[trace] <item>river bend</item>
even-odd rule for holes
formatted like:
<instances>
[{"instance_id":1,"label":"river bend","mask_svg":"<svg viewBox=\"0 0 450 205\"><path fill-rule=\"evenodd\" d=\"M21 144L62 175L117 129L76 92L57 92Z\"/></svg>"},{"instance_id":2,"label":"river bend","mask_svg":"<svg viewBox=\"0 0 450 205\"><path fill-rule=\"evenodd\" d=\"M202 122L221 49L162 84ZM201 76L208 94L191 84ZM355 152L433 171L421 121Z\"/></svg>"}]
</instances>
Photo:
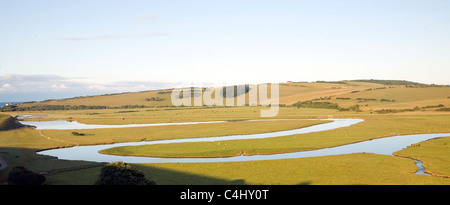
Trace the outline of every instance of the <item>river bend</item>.
<instances>
[{"instance_id":1,"label":"river bend","mask_svg":"<svg viewBox=\"0 0 450 205\"><path fill-rule=\"evenodd\" d=\"M419 134L395 136L376 139L328 148L319 149L315 150L276 154L263 155L241 156L217 158L165 158L138 156L121 156L102 154L98 151L115 147L160 144L195 142L207 142L231 140L258 139L310 133L314 132L318 132L346 127L362 122L362 119L314 119L317 120L331 120L332 122L315 125L307 127L289 130L266 133L224 136L197 138L152 141L130 142L100 145L75 146L75 147L46 150L37 152L38 154L52 156L65 160L80 160L98 162L109 162L122 161L128 163L200 163L223 162L255 161L262 160L272 160L337 155L356 153L370 153L386 155L391 155L395 152L416 143L434 138L450 136L450 133ZM79 123L73 123L78 128L67 126L68 122L59 121L55 124L61 124L60 129L87 129L104 128L125 127L178 125L187 124L212 123L220 123L226 121L198 122L176 123L166 123L131 125L87 125ZM49 125L39 126L39 123L35 123L28 121L23 122L38 127L35 129L58 129ZM274 120L289 120L287 119L271 119ZM423 167L418 169L423 172ZM254 121L265 121L263 120L251 120Z\"/></svg>"}]
</instances>

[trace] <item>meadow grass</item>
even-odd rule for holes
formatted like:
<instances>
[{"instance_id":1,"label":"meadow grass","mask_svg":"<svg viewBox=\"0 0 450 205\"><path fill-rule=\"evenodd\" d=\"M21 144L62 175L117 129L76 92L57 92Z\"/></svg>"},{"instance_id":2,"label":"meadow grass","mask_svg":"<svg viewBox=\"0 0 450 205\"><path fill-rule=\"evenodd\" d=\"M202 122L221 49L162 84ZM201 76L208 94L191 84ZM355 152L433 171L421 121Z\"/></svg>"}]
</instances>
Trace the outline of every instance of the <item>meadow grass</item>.
<instances>
[{"instance_id":1,"label":"meadow grass","mask_svg":"<svg viewBox=\"0 0 450 205\"><path fill-rule=\"evenodd\" d=\"M157 185L300 185L346 185L350 184L357 185L430 185L435 184L450 185L450 178L434 177L412 174L418 169L412 160L400 157L363 153L318 157L295 159L289 159L243 162L213 163L174 163L152 164L132 164L134 168L143 171L146 177L155 181ZM65 172L47 176L47 184L94 184L100 172L100 167L78 170L79 171Z\"/></svg>"},{"instance_id":2,"label":"meadow grass","mask_svg":"<svg viewBox=\"0 0 450 205\"><path fill-rule=\"evenodd\" d=\"M293 185L304 184L319 185L372 184L385 184L389 185L396 184L404 185L411 184L450 184L450 178L432 177L412 174L417 168L412 160L393 156L360 153L354 154L306 158L242 162L216 163L197 163L193 164L187 163L145 164L135 165L158 184L183 184L187 185L204 184L239 184L262 185Z\"/></svg>"},{"instance_id":3,"label":"meadow grass","mask_svg":"<svg viewBox=\"0 0 450 205\"><path fill-rule=\"evenodd\" d=\"M411 158L424 162L423 166L426 168L426 172L436 176L441 176L450 177L450 137L443 137L429 140L412 145L405 149L396 152L395 155L400 156Z\"/></svg>"},{"instance_id":4,"label":"meadow grass","mask_svg":"<svg viewBox=\"0 0 450 205\"><path fill-rule=\"evenodd\" d=\"M365 89L359 92L353 93L348 93L337 96L333 96L330 100L320 100L339 104L342 107L349 107L358 104L361 110L370 111L385 109L412 109L416 107L424 107L430 105L437 105L442 104L446 106L450 106L450 99L448 99L446 95L450 95L450 87L437 87L415 88L409 88L404 86L400 86L384 86L385 89ZM385 102L381 100L385 98ZM342 98L346 99L348 100L342 100ZM373 100L366 100L368 99L375 99Z\"/></svg>"},{"instance_id":5,"label":"meadow grass","mask_svg":"<svg viewBox=\"0 0 450 205\"><path fill-rule=\"evenodd\" d=\"M426 115L420 116L361 116L365 121L352 126L321 132L294 135L264 139L253 139L212 142L181 143L120 147L103 150L102 153L121 155L146 156L163 157L227 157L245 153L245 155L266 154L270 154L311 150L342 145L352 143L378 138L399 135L425 133L450 132L450 118L447 116L430 116Z\"/></svg>"}]
</instances>

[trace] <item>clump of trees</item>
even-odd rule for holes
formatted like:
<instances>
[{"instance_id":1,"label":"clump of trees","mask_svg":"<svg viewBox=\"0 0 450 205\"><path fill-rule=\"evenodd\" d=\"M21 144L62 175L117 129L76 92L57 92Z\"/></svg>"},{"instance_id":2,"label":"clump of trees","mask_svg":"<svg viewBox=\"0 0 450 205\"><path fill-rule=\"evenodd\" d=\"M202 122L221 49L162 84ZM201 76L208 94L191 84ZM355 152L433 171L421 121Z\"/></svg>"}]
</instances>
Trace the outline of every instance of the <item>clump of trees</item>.
<instances>
[{"instance_id":1,"label":"clump of trees","mask_svg":"<svg viewBox=\"0 0 450 205\"><path fill-rule=\"evenodd\" d=\"M377 101L377 99L373 98L356 98L356 100L363 101Z\"/></svg>"},{"instance_id":2,"label":"clump of trees","mask_svg":"<svg viewBox=\"0 0 450 205\"><path fill-rule=\"evenodd\" d=\"M361 82L376 83L386 85L426 85L424 84L419 83L415 82L402 80L382 80L372 79L368 79L366 80L363 79L359 80L353 80L351 81L357 82Z\"/></svg>"},{"instance_id":3,"label":"clump of trees","mask_svg":"<svg viewBox=\"0 0 450 205\"><path fill-rule=\"evenodd\" d=\"M0 111L5 112L12 111L16 111L17 107L17 105L13 105L15 104L11 105L7 105L0 107Z\"/></svg>"},{"instance_id":4,"label":"clump of trees","mask_svg":"<svg viewBox=\"0 0 450 205\"><path fill-rule=\"evenodd\" d=\"M72 135L77 136L83 136L86 134L77 132L72 132Z\"/></svg>"},{"instance_id":5,"label":"clump of trees","mask_svg":"<svg viewBox=\"0 0 450 205\"><path fill-rule=\"evenodd\" d=\"M420 108L416 106L415 108L411 109L388 109L376 110L375 112L379 114L393 113L406 112L410 112L418 110L420 110Z\"/></svg>"},{"instance_id":6,"label":"clump of trees","mask_svg":"<svg viewBox=\"0 0 450 205\"><path fill-rule=\"evenodd\" d=\"M166 98L154 97L150 97L152 98L147 98L144 100L149 101L164 101L165 99Z\"/></svg>"},{"instance_id":7,"label":"clump of trees","mask_svg":"<svg viewBox=\"0 0 450 205\"><path fill-rule=\"evenodd\" d=\"M304 101L302 102L300 101L292 105L298 108L314 108L331 109L335 109L341 111L355 111L360 112L360 106L358 105L354 105L347 108L340 107L337 103L325 102L316 102L309 100L311 101Z\"/></svg>"},{"instance_id":8,"label":"clump of trees","mask_svg":"<svg viewBox=\"0 0 450 205\"><path fill-rule=\"evenodd\" d=\"M443 108L436 109L435 111L448 111L446 112L450 111L450 108L443 107Z\"/></svg>"},{"instance_id":9,"label":"clump of trees","mask_svg":"<svg viewBox=\"0 0 450 205\"><path fill-rule=\"evenodd\" d=\"M56 110L78 110L99 109L122 109L141 108L145 108L149 106L139 105L132 105L114 106L92 105L91 106L87 105L42 105L22 106L18 106L14 105L12 106L5 106L0 109L0 111L4 112L13 111L35 111Z\"/></svg>"},{"instance_id":10,"label":"clump of trees","mask_svg":"<svg viewBox=\"0 0 450 205\"><path fill-rule=\"evenodd\" d=\"M171 89L172 90L164 91L159 91L158 94L168 94L172 93L173 90Z\"/></svg>"},{"instance_id":11,"label":"clump of trees","mask_svg":"<svg viewBox=\"0 0 450 205\"><path fill-rule=\"evenodd\" d=\"M335 103L325 102L318 102L308 101L304 101L302 102L298 102L292 105L297 107L300 108L300 107L304 108L315 108L332 109L339 109L339 105Z\"/></svg>"},{"instance_id":12,"label":"clump of trees","mask_svg":"<svg viewBox=\"0 0 450 205\"><path fill-rule=\"evenodd\" d=\"M337 110L342 111L352 111L361 112L360 108L359 107L361 106L357 105L354 105L347 108L343 108L341 107Z\"/></svg>"},{"instance_id":13,"label":"clump of trees","mask_svg":"<svg viewBox=\"0 0 450 205\"><path fill-rule=\"evenodd\" d=\"M155 185L155 182L147 179L144 174L144 173L131 167L129 164L122 162L112 162L114 163L109 163L104 166L101 170L101 174L100 174L99 178L95 184L98 185Z\"/></svg>"},{"instance_id":14,"label":"clump of trees","mask_svg":"<svg viewBox=\"0 0 450 205\"><path fill-rule=\"evenodd\" d=\"M440 105L428 105L420 108L424 109L433 108L437 108L446 107L442 104L438 104Z\"/></svg>"}]
</instances>

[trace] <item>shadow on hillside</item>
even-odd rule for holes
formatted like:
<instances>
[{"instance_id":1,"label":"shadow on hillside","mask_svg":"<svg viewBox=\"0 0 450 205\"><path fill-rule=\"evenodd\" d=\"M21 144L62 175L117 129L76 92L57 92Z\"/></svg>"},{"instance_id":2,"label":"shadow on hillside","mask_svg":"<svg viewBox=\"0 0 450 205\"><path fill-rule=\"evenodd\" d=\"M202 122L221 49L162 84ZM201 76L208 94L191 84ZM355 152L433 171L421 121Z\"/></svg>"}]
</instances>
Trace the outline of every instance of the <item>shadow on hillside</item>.
<instances>
[{"instance_id":1,"label":"shadow on hillside","mask_svg":"<svg viewBox=\"0 0 450 205\"><path fill-rule=\"evenodd\" d=\"M36 173L40 173L45 175L47 179L45 184L52 185L93 185L98 178L101 168L105 163L101 163L81 161L57 160L53 157L45 156L36 154L37 149L0 147L0 156L7 163L7 167L0 171L0 183L6 182L10 171L16 166L22 166ZM247 185L245 179L229 180L195 174L156 167L148 164L144 165L140 164L131 164L132 167L143 172L148 179L155 181L157 185ZM311 183L306 181L296 185L307 185Z\"/></svg>"},{"instance_id":2,"label":"shadow on hillside","mask_svg":"<svg viewBox=\"0 0 450 205\"><path fill-rule=\"evenodd\" d=\"M57 160L53 157L40 155L36 154L37 149L23 148L0 147L0 156L6 163L6 169L4 166L0 173L0 183L5 183L11 170L17 166L22 166L31 171L36 173L40 173L46 176L52 176L45 173L57 173L79 169L81 171L83 167L90 168L95 167L99 167L103 165L102 163L98 163L81 161L75 161Z\"/></svg>"},{"instance_id":3,"label":"shadow on hillside","mask_svg":"<svg viewBox=\"0 0 450 205\"><path fill-rule=\"evenodd\" d=\"M101 167L106 163L100 163L81 161L55 160L55 158L36 154L37 149L0 147L0 156L6 163L8 166L0 171L0 183L6 182L10 171L16 166L22 166L36 173L40 173L45 175L47 179L45 184L76 184L93 185L98 178ZM210 177L187 173L165 169L144 165L131 164L132 167L144 172L145 176L151 180L155 181L159 185L245 185L245 180L241 179L232 181Z\"/></svg>"},{"instance_id":4,"label":"shadow on hillside","mask_svg":"<svg viewBox=\"0 0 450 205\"><path fill-rule=\"evenodd\" d=\"M100 169L106 163L100 163L81 161L57 160L53 157L38 155L36 153L37 149L0 147L0 156L6 163L8 166L0 171L0 183L6 182L10 171L16 166L22 166L36 173L44 173L47 179L46 184L83 184L87 185L94 184L100 173ZM181 172L148 166L133 164L130 165L134 168L143 171L146 177L154 181L159 185L245 185L245 180L241 179L232 181L216 178Z\"/></svg>"},{"instance_id":5,"label":"shadow on hillside","mask_svg":"<svg viewBox=\"0 0 450 205\"><path fill-rule=\"evenodd\" d=\"M156 182L157 185L244 185L246 184L244 179L232 180L228 180L211 177L205 176L189 173L171 170L149 166L139 165L131 165L135 168L144 172L146 177Z\"/></svg>"}]
</instances>

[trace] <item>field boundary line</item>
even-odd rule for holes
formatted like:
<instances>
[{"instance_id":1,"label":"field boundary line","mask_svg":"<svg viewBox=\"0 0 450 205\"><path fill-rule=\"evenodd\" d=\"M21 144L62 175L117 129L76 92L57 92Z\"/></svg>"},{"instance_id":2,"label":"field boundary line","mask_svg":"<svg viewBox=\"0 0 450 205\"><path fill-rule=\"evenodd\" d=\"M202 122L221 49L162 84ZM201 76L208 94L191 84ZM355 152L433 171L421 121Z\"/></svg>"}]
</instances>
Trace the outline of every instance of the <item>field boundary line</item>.
<instances>
[{"instance_id":1,"label":"field boundary line","mask_svg":"<svg viewBox=\"0 0 450 205\"><path fill-rule=\"evenodd\" d=\"M60 142L75 144L77 146L81 145L79 143L65 140L58 139L52 138L43 134L41 130L39 130L39 135L42 137L46 138L46 139L55 141Z\"/></svg>"}]
</instances>

